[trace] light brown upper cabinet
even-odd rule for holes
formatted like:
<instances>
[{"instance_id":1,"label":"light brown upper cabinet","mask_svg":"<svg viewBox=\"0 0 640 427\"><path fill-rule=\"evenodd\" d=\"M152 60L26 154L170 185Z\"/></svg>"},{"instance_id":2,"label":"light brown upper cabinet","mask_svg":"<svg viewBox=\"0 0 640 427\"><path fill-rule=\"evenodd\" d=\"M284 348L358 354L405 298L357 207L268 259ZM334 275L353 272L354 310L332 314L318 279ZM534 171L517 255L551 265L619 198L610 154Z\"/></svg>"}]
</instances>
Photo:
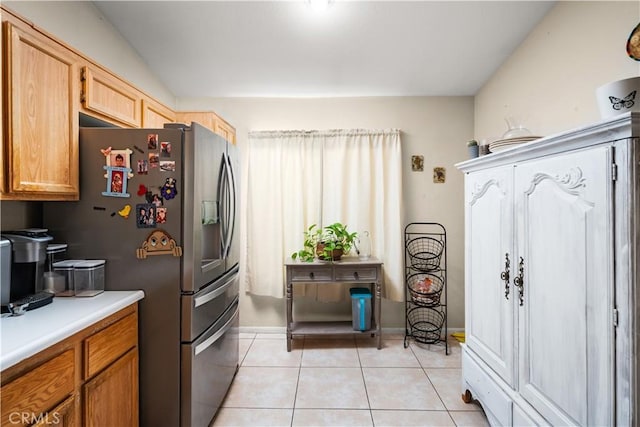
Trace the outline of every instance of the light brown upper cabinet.
<instances>
[{"instance_id":1,"label":"light brown upper cabinet","mask_svg":"<svg viewBox=\"0 0 640 427\"><path fill-rule=\"evenodd\" d=\"M225 139L235 145L236 132L235 128L228 123L223 119L220 116L216 115L214 132L224 137Z\"/></svg>"},{"instance_id":2,"label":"light brown upper cabinet","mask_svg":"<svg viewBox=\"0 0 640 427\"><path fill-rule=\"evenodd\" d=\"M188 124L192 122L196 122L208 128L214 132L222 136L230 142L235 144L236 133L235 128L228 123L214 112L206 111L191 111L189 112L176 112L176 121L179 122Z\"/></svg>"},{"instance_id":3,"label":"light brown upper cabinet","mask_svg":"<svg viewBox=\"0 0 640 427\"><path fill-rule=\"evenodd\" d=\"M141 115L142 111L140 94L130 85L113 75L97 67L89 65L82 67L82 112L120 126L137 128L141 127Z\"/></svg>"},{"instance_id":4,"label":"light brown upper cabinet","mask_svg":"<svg viewBox=\"0 0 640 427\"><path fill-rule=\"evenodd\" d=\"M176 121L176 116L174 111L151 99L142 99L142 127L149 128L163 128L165 123L171 123Z\"/></svg>"},{"instance_id":5,"label":"light brown upper cabinet","mask_svg":"<svg viewBox=\"0 0 640 427\"><path fill-rule=\"evenodd\" d=\"M182 111L178 111L176 114L176 122L188 124L192 122L196 122L205 127L215 132L214 113L210 112L202 111L190 111L186 112Z\"/></svg>"},{"instance_id":6,"label":"light brown upper cabinet","mask_svg":"<svg viewBox=\"0 0 640 427\"><path fill-rule=\"evenodd\" d=\"M121 127L132 128L162 128L165 123L197 121L235 144L235 129L213 112L175 112L87 57L1 5L0 10L2 21L1 41L2 101L0 108L0 132L2 136L2 146L0 150L0 200L79 200L79 112Z\"/></svg>"},{"instance_id":7,"label":"light brown upper cabinet","mask_svg":"<svg viewBox=\"0 0 640 427\"><path fill-rule=\"evenodd\" d=\"M78 138L78 119L79 80L78 57L27 25L6 20L3 13L3 94L2 98L4 115L3 130L1 200L77 200L79 195Z\"/></svg>"}]
</instances>

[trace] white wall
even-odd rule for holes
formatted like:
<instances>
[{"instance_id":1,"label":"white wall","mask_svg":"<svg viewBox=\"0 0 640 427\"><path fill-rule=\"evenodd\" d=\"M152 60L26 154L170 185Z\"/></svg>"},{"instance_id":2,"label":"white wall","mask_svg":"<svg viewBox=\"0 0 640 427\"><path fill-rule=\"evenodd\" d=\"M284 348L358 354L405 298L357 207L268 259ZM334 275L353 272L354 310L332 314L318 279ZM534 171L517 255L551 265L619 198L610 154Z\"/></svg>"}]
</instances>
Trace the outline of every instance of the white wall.
<instances>
[{"instance_id":1,"label":"white wall","mask_svg":"<svg viewBox=\"0 0 640 427\"><path fill-rule=\"evenodd\" d=\"M101 65L105 67L171 108L175 107L175 97L160 81L151 71L130 45L90 1L3 1L2 5L28 19L40 28L81 52Z\"/></svg>"},{"instance_id":2,"label":"white wall","mask_svg":"<svg viewBox=\"0 0 640 427\"><path fill-rule=\"evenodd\" d=\"M386 98L279 99L220 98L210 99L179 99L177 107L184 110L201 110L214 109L237 128L237 143L241 150L246 143L248 132L256 130L271 130L357 128L379 129L386 128L401 128L404 165L403 178L406 222L441 222L447 229L449 264L449 327L464 328L463 268L463 175L452 165L467 158L466 141L472 136L473 110L473 97L390 97ZM241 325L246 326L265 326L282 327L286 324L284 300L241 294ZM382 326L389 328L404 328L404 304L384 301L382 309ZM302 306L306 313L313 311L317 316L350 313L350 302L340 305L305 301ZM432 171L435 166L446 167L446 184L433 184ZM424 155L424 172L411 172L411 155Z\"/></svg>"},{"instance_id":3,"label":"white wall","mask_svg":"<svg viewBox=\"0 0 640 427\"><path fill-rule=\"evenodd\" d=\"M507 129L503 117L513 114L523 117L525 125L536 135L546 136L600 120L595 95L596 88L611 81L640 75L640 63L629 58L626 53L626 43L630 33L640 20L640 1L617 2L613 1L565 1L557 4L475 96L475 138L480 139L492 136L501 136Z\"/></svg>"}]
</instances>

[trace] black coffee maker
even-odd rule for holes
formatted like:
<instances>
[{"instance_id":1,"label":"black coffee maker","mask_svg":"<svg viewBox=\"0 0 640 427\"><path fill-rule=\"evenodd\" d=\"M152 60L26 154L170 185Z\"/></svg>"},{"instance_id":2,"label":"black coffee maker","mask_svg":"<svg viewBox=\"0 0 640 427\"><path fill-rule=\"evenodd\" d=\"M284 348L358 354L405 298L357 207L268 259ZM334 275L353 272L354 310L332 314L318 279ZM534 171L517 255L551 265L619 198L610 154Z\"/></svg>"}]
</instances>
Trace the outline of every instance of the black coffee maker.
<instances>
[{"instance_id":1,"label":"black coffee maker","mask_svg":"<svg viewBox=\"0 0 640 427\"><path fill-rule=\"evenodd\" d=\"M18 302L22 303L33 302L30 297L43 291L46 254L46 250L49 243L53 238L47 234L48 229L26 229L20 230L3 232L2 237L9 240L11 244L11 272L9 284L3 283L3 306ZM9 301L4 301L7 285L9 289ZM35 303L25 309L35 308Z\"/></svg>"}]
</instances>

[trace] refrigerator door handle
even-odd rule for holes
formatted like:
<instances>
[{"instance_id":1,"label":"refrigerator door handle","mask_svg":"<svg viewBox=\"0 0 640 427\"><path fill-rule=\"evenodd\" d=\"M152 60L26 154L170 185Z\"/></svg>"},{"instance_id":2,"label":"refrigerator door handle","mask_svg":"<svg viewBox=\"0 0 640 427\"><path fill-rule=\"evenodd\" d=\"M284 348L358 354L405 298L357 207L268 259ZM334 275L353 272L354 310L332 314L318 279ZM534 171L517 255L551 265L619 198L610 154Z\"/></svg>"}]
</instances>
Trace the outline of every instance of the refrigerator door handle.
<instances>
[{"instance_id":1,"label":"refrigerator door handle","mask_svg":"<svg viewBox=\"0 0 640 427\"><path fill-rule=\"evenodd\" d=\"M234 172L231 164L231 160L227 153L225 155L225 163L226 161L225 171L227 175L226 182L227 197L229 202L228 205L229 209L227 213L228 214L226 220L227 224L226 228L227 230L225 242L226 249L225 250L225 258L228 257L230 250L234 232L236 211L236 205L235 196L236 192L234 176Z\"/></svg>"},{"instance_id":2,"label":"refrigerator door handle","mask_svg":"<svg viewBox=\"0 0 640 427\"><path fill-rule=\"evenodd\" d=\"M204 304L208 302L222 294L226 292L226 291L233 283L237 278L239 274L235 274L227 281L222 285L213 290L195 298L194 301L194 308Z\"/></svg>"},{"instance_id":3,"label":"refrigerator door handle","mask_svg":"<svg viewBox=\"0 0 640 427\"><path fill-rule=\"evenodd\" d=\"M225 199L226 195L226 178L227 180L226 168L227 164L226 159L226 153L223 153L221 164L218 188L218 200L220 224L222 260L226 257L227 247L226 249L227 223L226 217L227 215L227 204Z\"/></svg>"},{"instance_id":4,"label":"refrigerator door handle","mask_svg":"<svg viewBox=\"0 0 640 427\"><path fill-rule=\"evenodd\" d=\"M195 355L197 355L212 345L230 329L233 325L235 319L238 314L239 310L239 306L237 304L234 313L228 321L215 333L200 344L195 347Z\"/></svg>"}]
</instances>

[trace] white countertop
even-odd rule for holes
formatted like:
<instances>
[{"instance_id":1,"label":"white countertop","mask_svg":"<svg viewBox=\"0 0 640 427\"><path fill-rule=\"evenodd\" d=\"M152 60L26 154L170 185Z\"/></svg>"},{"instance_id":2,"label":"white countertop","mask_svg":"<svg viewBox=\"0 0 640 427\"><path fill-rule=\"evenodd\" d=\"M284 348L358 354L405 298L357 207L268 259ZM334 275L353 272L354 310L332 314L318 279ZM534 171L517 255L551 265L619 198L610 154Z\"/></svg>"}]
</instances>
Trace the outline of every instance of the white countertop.
<instances>
[{"instance_id":1,"label":"white countertop","mask_svg":"<svg viewBox=\"0 0 640 427\"><path fill-rule=\"evenodd\" d=\"M144 291L106 291L93 297L55 297L52 303L25 313L21 316L2 315L0 319L0 369L3 370L69 337L87 327L144 298Z\"/></svg>"}]
</instances>

